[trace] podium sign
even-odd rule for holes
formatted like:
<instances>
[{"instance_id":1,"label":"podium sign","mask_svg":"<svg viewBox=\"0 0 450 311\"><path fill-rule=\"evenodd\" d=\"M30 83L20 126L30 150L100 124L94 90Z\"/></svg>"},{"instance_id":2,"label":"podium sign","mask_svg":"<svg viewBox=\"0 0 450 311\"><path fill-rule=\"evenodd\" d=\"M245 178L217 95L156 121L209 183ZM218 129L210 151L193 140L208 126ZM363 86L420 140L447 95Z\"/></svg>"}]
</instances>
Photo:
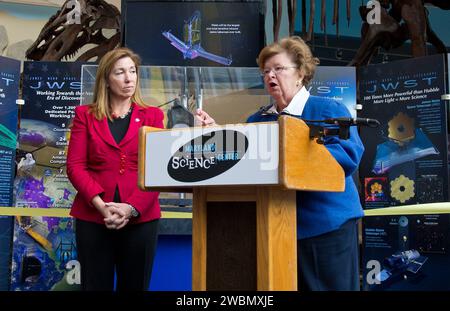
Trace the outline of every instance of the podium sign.
<instances>
[{"instance_id":1,"label":"podium sign","mask_svg":"<svg viewBox=\"0 0 450 311\"><path fill-rule=\"evenodd\" d=\"M273 185L278 184L278 123L257 123L255 124L243 124L209 127L182 128L164 131L151 131L146 134L145 177L145 187L195 186L203 186L234 185L238 182L242 185Z\"/></svg>"},{"instance_id":2,"label":"podium sign","mask_svg":"<svg viewBox=\"0 0 450 311\"><path fill-rule=\"evenodd\" d=\"M284 189L320 191L344 191L344 172L325 147L309 137L309 127L302 121L292 117L283 116L276 122L269 122L208 127L182 128L167 130L149 127L140 128L139 149L139 185L140 189L170 192L191 192L193 187L237 185L244 186L280 186Z\"/></svg>"}]
</instances>

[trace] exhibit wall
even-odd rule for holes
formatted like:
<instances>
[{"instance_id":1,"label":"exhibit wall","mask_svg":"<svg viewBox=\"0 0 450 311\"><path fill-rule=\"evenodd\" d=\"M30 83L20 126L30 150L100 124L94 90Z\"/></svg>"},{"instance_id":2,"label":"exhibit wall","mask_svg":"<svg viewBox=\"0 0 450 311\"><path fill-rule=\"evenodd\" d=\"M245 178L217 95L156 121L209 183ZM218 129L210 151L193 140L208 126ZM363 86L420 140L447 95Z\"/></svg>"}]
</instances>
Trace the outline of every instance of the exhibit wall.
<instances>
[{"instance_id":1,"label":"exhibit wall","mask_svg":"<svg viewBox=\"0 0 450 311\"><path fill-rule=\"evenodd\" d=\"M67 214L75 193L65 173L65 155L70 133L68 129L74 108L84 97L84 104L88 104L91 90L83 89L82 84L94 81L95 73L89 70L83 79L80 75L82 64L65 62L23 62L23 91L19 96L20 62L0 56L0 205L4 215L16 213L16 217L0 216L0 290L79 290L79 267L73 233L75 224ZM191 112L197 107L203 107L220 123L243 123L248 115L271 100L265 91L255 60L261 47L271 41L270 4L264 9L261 1L208 3L156 1L127 1L131 4L125 12L124 43L141 54L147 69L143 77L145 99L166 111L165 125L169 123L168 111L175 113L175 103L181 103L183 116L192 121ZM440 96L449 92L448 65L450 57L436 56L364 67L358 71L360 112L356 104L356 80L354 67L319 67L315 78L308 88L313 95L325 96L344 103L353 115L378 119L382 125L376 130L363 128L360 133L367 149L360 168L361 199L365 209L449 201L448 110ZM446 214L435 214L365 217L363 228L363 289L368 290L399 290L448 289L449 232L450 220ZM164 212L151 287L155 290L191 290L192 267L190 197L162 196L161 203ZM7 36L0 40L0 54L10 55L12 43L34 40L45 23L57 9L53 7L29 10L30 6L0 2L0 36L4 24ZM349 27L359 33L360 18L352 5L352 25L357 21L358 26ZM60 217L49 217L45 210L62 210ZM346 23L344 6L340 6L341 18L338 24ZM301 31L300 11L298 7L296 30ZM287 28L286 7L283 3L283 26ZM21 96L25 101L24 107L16 105L15 100ZM449 46L448 34L439 34ZM17 146L15 130L20 127ZM327 10L328 19L332 16L330 6ZM431 17L432 26L437 25L435 18ZM434 26L441 31L446 27Z\"/></svg>"}]
</instances>

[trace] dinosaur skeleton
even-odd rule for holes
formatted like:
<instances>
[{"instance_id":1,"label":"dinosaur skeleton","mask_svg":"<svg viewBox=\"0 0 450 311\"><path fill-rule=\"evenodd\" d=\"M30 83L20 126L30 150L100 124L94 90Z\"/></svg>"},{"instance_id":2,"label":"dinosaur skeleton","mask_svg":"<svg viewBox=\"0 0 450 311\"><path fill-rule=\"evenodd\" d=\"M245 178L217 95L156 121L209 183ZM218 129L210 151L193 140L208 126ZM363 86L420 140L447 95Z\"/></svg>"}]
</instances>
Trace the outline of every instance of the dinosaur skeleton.
<instances>
[{"instance_id":1,"label":"dinosaur skeleton","mask_svg":"<svg viewBox=\"0 0 450 311\"><path fill-rule=\"evenodd\" d=\"M424 4L431 4L445 10L450 10L450 0L385 0L381 2L381 24L368 24L366 17L370 10L363 6L360 7L360 14L363 21L361 32L362 42L355 56L349 65L356 66L368 64L373 56L378 52L378 47L382 47L387 50L401 46L406 40L411 39L411 53L414 58L427 55L426 45L427 41L435 47L437 53L446 53L446 49L445 45L438 37L431 27L429 22L427 9Z\"/></svg>"},{"instance_id":2,"label":"dinosaur skeleton","mask_svg":"<svg viewBox=\"0 0 450 311\"><path fill-rule=\"evenodd\" d=\"M426 56L426 42L432 43L438 53L446 53L446 47L431 28L428 17L428 13L425 4L433 5L444 10L450 10L450 0L379 0L381 24L369 24L366 19L371 10L362 5L359 10L363 22L361 30L362 42L354 58L349 64L356 66L367 64L377 52L380 46L387 50L401 46L406 41L410 39L412 48L412 57ZM307 0L301 0L301 32L305 41L313 41L314 23L316 8L314 0L309 0L309 20L307 28ZM282 0L272 0L274 41L278 41L282 12ZM289 35L294 34L296 0L287 0L289 20ZM326 0L321 0L320 17L320 28L324 33L326 46L327 44L326 13ZM332 23L336 28L336 36L339 37L339 10L340 0L333 0L333 10ZM346 0L346 16L348 25L351 18L351 0Z\"/></svg>"},{"instance_id":3,"label":"dinosaur skeleton","mask_svg":"<svg viewBox=\"0 0 450 311\"><path fill-rule=\"evenodd\" d=\"M309 17L308 30L306 30L307 13L306 6L307 0L301 0L302 33L306 41L311 41L314 30L314 21L316 9L314 0L310 0L309 5L310 3ZM274 41L278 41L282 12L282 0L272 0L273 25ZM293 35L295 30L295 22L297 7L297 0L287 0L289 27L289 35ZM333 0L334 5L333 12L332 25L336 25L336 35L339 36L339 0ZM320 27L326 35L326 0L321 0L321 18ZM346 11L347 23L350 24L351 8L351 0L346 0Z\"/></svg>"},{"instance_id":4,"label":"dinosaur skeleton","mask_svg":"<svg viewBox=\"0 0 450 311\"><path fill-rule=\"evenodd\" d=\"M96 57L100 59L104 54L118 45L120 41L120 12L116 7L102 0L67 0L58 12L50 18L41 31L37 39L27 51L25 56L29 59L47 61L57 61L74 57L79 50L86 45L93 44L96 46L88 50L78 57L76 61L87 61ZM104 30L109 30L117 32L110 37L106 37L103 33Z\"/></svg>"}]
</instances>

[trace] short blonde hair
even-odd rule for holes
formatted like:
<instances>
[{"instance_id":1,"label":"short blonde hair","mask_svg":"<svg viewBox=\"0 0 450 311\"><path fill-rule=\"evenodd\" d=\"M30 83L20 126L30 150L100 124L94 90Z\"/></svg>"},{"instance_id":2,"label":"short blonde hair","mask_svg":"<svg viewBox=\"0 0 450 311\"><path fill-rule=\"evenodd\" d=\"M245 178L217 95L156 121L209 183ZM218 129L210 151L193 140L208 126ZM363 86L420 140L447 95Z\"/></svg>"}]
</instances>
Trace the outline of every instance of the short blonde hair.
<instances>
[{"instance_id":1,"label":"short blonde hair","mask_svg":"<svg viewBox=\"0 0 450 311\"><path fill-rule=\"evenodd\" d=\"M107 86L108 82L108 78L116 62L120 59L127 57L131 58L136 67L137 80L136 83L136 89L131 99L139 106L144 107L150 106L144 102L141 95L139 79L139 73L140 57L130 49L121 47L122 48L117 48L106 53L101 59L98 66L93 97L93 102L90 106L89 111L94 114L97 120L101 120L106 117L110 120L112 120L112 112L109 105L109 91Z\"/></svg>"},{"instance_id":2,"label":"short blonde hair","mask_svg":"<svg viewBox=\"0 0 450 311\"><path fill-rule=\"evenodd\" d=\"M304 76L303 81L303 85L307 86L310 82L313 79L316 67L320 62L318 58L314 57L308 45L298 36L293 36L282 39L280 42L275 42L263 48L258 56L257 63L260 69L263 71L266 61L270 58L278 54L285 52L290 56L292 60L298 67L299 72Z\"/></svg>"}]
</instances>

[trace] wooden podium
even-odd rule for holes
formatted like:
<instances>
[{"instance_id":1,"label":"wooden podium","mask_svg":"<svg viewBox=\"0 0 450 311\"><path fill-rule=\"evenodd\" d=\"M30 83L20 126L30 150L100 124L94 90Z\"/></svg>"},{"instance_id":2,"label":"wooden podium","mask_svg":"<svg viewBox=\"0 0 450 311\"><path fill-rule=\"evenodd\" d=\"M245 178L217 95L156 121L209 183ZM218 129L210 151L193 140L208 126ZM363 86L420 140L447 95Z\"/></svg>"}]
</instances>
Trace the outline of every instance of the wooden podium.
<instances>
[{"instance_id":1,"label":"wooden podium","mask_svg":"<svg viewBox=\"0 0 450 311\"><path fill-rule=\"evenodd\" d=\"M309 128L302 120L283 115L277 122L243 124L196 128L164 130L147 127L140 128L139 149L139 185L141 189L166 192L193 192L192 243L192 290L297 290L296 191L344 191L344 172L325 147L309 137ZM233 143L234 148L230 153L230 147L219 146L221 142L229 141L229 137L245 137L240 145ZM267 153L277 165L268 166ZM182 162L184 171L174 172L173 168L180 169ZM261 152L262 144L270 152ZM232 166L222 172L224 166ZM228 135L225 140L220 134ZM228 164L224 158L231 159Z\"/></svg>"}]
</instances>

